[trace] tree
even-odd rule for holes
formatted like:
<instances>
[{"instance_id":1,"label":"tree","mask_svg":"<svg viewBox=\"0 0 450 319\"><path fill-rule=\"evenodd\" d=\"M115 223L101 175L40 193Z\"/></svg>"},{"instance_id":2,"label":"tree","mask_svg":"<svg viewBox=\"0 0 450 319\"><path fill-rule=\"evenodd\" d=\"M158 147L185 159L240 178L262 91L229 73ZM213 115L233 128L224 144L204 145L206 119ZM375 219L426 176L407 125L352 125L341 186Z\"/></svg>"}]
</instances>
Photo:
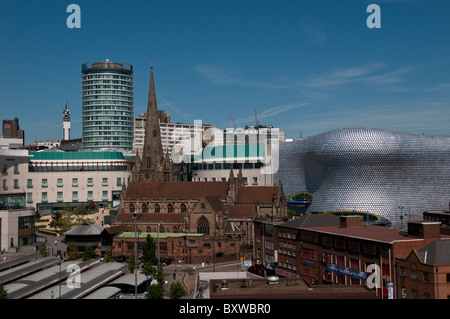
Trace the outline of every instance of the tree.
<instances>
[{"instance_id":1,"label":"tree","mask_svg":"<svg viewBox=\"0 0 450 319\"><path fill-rule=\"evenodd\" d=\"M164 291L163 287L161 283L157 283L159 284L149 286L148 289L147 299L163 299L164 295Z\"/></svg>"},{"instance_id":2,"label":"tree","mask_svg":"<svg viewBox=\"0 0 450 319\"><path fill-rule=\"evenodd\" d=\"M68 259L71 260L75 260L79 258L80 258L80 254L77 246L76 246L75 242L71 242L69 245L68 250Z\"/></svg>"},{"instance_id":3,"label":"tree","mask_svg":"<svg viewBox=\"0 0 450 319\"><path fill-rule=\"evenodd\" d=\"M133 273L135 269L135 254L133 249L130 254L130 257L128 263L128 269Z\"/></svg>"},{"instance_id":4,"label":"tree","mask_svg":"<svg viewBox=\"0 0 450 319\"><path fill-rule=\"evenodd\" d=\"M3 282L0 282L0 299L7 299L7 291L4 286Z\"/></svg>"},{"instance_id":5,"label":"tree","mask_svg":"<svg viewBox=\"0 0 450 319\"><path fill-rule=\"evenodd\" d=\"M142 260L145 266L147 263L151 263L149 264L154 265L158 262L157 261L156 255L157 247L151 235L149 233L146 238L146 242L142 244Z\"/></svg>"},{"instance_id":6,"label":"tree","mask_svg":"<svg viewBox=\"0 0 450 319\"><path fill-rule=\"evenodd\" d=\"M152 276L156 275L155 270L152 263L150 262L148 262L144 264L142 269L142 273L147 273Z\"/></svg>"},{"instance_id":7,"label":"tree","mask_svg":"<svg viewBox=\"0 0 450 319\"><path fill-rule=\"evenodd\" d=\"M155 276L155 279L161 284L163 283L165 278L164 277L163 268L164 267L160 266Z\"/></svg>"},{"instance_id":8,"label":"tree","mask_svg":"<svg viewBox=\"0 0 450 319\"><path fill-rule=\"evenodd\" d=\"M83 254L82 259L84 261L91 259L93 259L95 256L95 252L92 246L88 246L85 250Z\"/></svg>"},{"instance_id":9,"label":"tree","mask_svg":"<svg viewBox=\"0 0 450 319\"><path fill-rule=\"evenodd\" d=\"M170 290L170 298L173 299L179 299L187 295L187 293L182 284L178 281L173 283L172 284Z\"/></svg>"},{"instance_id":10,"label":"tree","mask_svg":"<svg viewBox=\"0 0 450 319\"><path fill-rule=\"evenodd\" d=\"M104 262L113 262L114 260L112 252L113 250L111 246L110 245L107 249L107 250L105 254Z\"/></svg>"},{"instance_id":11,"label":"tree","mask_svg":"<svg viewBox=\"0 0 450 319\"><path fill-rule=\"evenodd\" d=\"M48 257L49 255L49 253L46 245L47 241L43 242L42 242L38 244L38 247L39 255L43 257Z\"/></svg>"},{"instance_id":12,"label":"tree","mask_svg":"<svg viewBox=\"0 0 450 319\"><path fill-rule=\"evenodd\" d=\"M49 227L54 228L60 228L60 223L61 213L57 211L51 214L51 221L49 223Z\"/></svg>"}]
</instances>

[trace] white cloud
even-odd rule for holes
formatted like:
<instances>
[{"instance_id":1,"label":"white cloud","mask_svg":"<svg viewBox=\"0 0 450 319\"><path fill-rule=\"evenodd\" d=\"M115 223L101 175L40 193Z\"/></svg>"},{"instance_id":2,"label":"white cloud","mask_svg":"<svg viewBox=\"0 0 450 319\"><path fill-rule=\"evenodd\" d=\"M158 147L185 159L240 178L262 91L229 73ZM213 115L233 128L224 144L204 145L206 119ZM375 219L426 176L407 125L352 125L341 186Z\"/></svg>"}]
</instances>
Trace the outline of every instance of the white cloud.
<instances>
[{"instance_id":1,"label":"white cloud","mask_svg":"<svg viewBox=\"0 0 450 319\"><path fill-rule=\"evenodd\" d=\"M354 67L348 67L336 69L328 73L316 76L311 76L302 82L305 87L312 89L328 89L337 88L347 84L352 84L361 83L377 87L389 86L395 84L401 83L406 79L402 76L413 71L413 67L403 67L390 71L385 71L385 64L381 63L370 63L365 65Z\"/></svg>"},{"instance_id":2,"label":"white cloud","mask_svg":"<svg viewBox=\"0 0 450 319\"><path fill-rule=\"evenodd\" d=\"M312 17L308 17L303 19L302 28L302 30L306 33L308 41L316 44L320 46L326 45L325 44L327 40L327 34L324 30L328 27L316 19Z\"/></svg>"},{"instance_id":3,"label":"white cloud","mask_svg":"<svg viewBox=\"0 0 450 319\"><path fill-rule=\"evenodd\" d=\"M208 79L213 83L224 85L234 85L248 87L252 88L275 89L289 89L293 88L292 84L288 83L277 83L266 81L260 81L245 79L232 75L233 71L230 69L205 65L197 65L195 68L200 74Z\"/></svg>"}]
</instances>

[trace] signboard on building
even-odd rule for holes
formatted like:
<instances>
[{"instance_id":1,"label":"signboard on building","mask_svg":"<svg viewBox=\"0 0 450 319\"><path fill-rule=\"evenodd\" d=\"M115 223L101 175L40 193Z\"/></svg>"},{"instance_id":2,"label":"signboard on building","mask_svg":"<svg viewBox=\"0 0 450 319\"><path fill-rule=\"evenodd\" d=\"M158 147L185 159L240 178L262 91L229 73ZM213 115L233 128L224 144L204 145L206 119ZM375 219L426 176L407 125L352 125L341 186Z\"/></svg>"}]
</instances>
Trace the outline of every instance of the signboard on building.
<instances>
[{"instance_id":1,"label":"signboard on building","mask_svg":"<svg viewBox=\"0 0 450 319\"><path fill-rule=\"evenodd\" d=\"M388 299L394 299L393 290L393 283L388 283Z\"/></svg>"},{"instance_id":2,"label":"signboard on building","mask_svg":"<svg viewBox=\"0 0 450 319\"><path fill-rule=\"evenodd\" d=\"M335 272L342 275L347 275L358 279L365 280L367 279L367 275L364 271L360 271L340 266L333 264L327 264L327 270Z\"/></svg>"}]
</instances>

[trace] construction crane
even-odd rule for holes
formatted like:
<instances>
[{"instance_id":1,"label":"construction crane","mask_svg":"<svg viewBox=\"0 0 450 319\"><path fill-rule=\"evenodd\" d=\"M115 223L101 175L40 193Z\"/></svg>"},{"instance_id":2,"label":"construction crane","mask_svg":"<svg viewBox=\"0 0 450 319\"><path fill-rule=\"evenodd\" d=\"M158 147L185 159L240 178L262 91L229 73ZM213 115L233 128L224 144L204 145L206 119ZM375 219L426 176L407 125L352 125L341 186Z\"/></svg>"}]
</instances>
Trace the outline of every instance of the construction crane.
<instances>
[{"instance_id":1,"label":"construction crane","mask_svg":"<svg viewBox=\"0 0 450 319\"><path fill-rule=\"evenodd\" d=\"M234 120L232 116L230 116L234 127L235 130L236 128L236 126Z\"/></svg>"}]
</instances>

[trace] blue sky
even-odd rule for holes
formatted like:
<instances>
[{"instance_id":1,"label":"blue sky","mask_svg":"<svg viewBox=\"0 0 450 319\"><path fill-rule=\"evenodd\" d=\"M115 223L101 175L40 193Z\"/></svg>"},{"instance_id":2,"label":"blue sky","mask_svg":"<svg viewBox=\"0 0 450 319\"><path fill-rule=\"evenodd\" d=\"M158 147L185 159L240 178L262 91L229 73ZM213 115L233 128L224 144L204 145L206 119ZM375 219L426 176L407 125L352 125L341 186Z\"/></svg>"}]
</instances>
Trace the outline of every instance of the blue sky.
<instances>
[{"instance_id":1,"label":"blue sky","mask_svg":"<svg viewBox=\"0 0 450 319\"><path fill-rule=\"evenodd\" d=\"M220 128L232 127L231 115L238 127L255 124L255 109L260 124L270 124L286 132L288 138L306 137L342 127L368 127L389 129L422 134L450 134L450 2L442 0L423 1L415 0L319 0L315 1L233 0L102 1L94 0L23 1L1 0L0 5L0 58L2 62L0 105L2 119L19 118L20 127L25 131L27 145L36 140L62 139L62 110L68 100L72 123L71 138L81 138L81 64L106 60L128 63L134 66L135 116L146 110L151 56L153 57L158 106L171 114L172 121L190 123L200 120ZM81 29L69 29L66 24L67 6L72 3L79 4L81 11ZM381 11L381 29L371 29L366 26L367 6L372 3L379 4Z\"/></svg>"}]
</instances>

